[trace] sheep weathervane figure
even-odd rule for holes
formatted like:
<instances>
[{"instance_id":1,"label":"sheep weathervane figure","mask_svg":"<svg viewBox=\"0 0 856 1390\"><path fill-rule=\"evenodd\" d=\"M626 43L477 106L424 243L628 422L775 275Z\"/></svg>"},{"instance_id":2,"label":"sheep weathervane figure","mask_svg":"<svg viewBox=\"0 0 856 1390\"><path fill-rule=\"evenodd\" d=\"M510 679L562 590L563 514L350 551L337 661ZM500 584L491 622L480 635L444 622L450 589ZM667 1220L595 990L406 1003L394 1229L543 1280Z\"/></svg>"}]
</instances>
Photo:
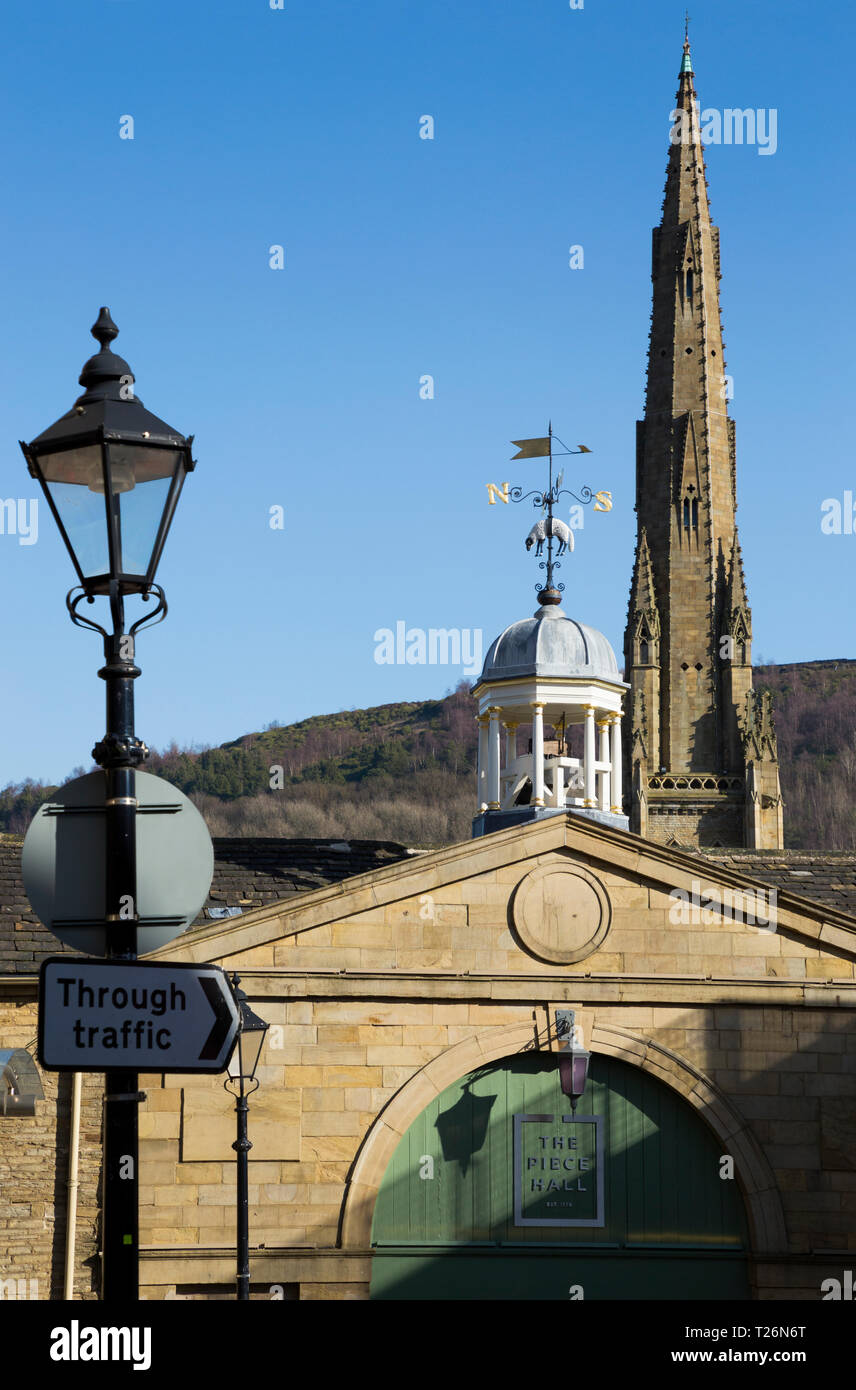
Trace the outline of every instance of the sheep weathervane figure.
<instances>
[{"instance_id":1,"label":"sheep weathervane figure","mask_svg":"<svg viewBox=\"0 0 856 1390\"><path fill-rule=\"evenodd\" d=\"M612 509L612 493L607 491L594 492L588 485L581 488L579 494L563 488L564 470L560 471L554 483L553 476L554 439L561 447L559 457L591 453L590 449L582 444L572 451L554 434L550 421L546 437L511 441L518 449L512 460L541 457L547 457L549 461L548 489L525 492L521 486L487 484L490 505L494 505L497 497L505 503L523 501L531 497L535 508L541 508L541 517L531 529L525 543L528 552L534 545L536 558L542 556L545 539L547 543L547 558L540 561L540 568L547 570L546 585L535 585L541 603L557 603L565 583L554 584L554 571L562 566L558 556L574 550L573 530L566 522L552 514L562 495L570 496L579 507L594 501L594 511L608 511ZM559 542L555 558L553 552L553 540Z\"/></svg>"}]
</instances>

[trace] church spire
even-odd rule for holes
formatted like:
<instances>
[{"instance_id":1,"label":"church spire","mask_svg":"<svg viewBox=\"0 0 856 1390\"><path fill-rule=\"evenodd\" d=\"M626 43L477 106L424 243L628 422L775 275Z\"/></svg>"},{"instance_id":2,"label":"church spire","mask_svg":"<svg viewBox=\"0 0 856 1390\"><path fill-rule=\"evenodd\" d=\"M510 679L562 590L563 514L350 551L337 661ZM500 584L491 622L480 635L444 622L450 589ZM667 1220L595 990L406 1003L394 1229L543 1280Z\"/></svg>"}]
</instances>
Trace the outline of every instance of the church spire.
<instances>
[{"instance_id":1,"label":"church spire","mask_svg":"<svg viewBox=\"0 0 856 1390\"><path fill-rule=\"evenodd\" d=\"M654 590L662 629L660 657L662 671L660 747L663 763L677 772L716 771L735 762L740 750L723 748L724 727L719 710L718 638L735 528L734 431L728 416L724 353L719 301L719 235L711 220L692 66L683 63L669 131L669 154L661 221L652 234L652 315L648 359L645 417L637 426L637 506L639 533L646 532Z\"/></svg>"},{"instance_id":2,"label":"church spire","mask_svg":"<svg viewBox=\"0 0 856 1390\"><path fill-rule=\"evenodd\" d=\"M680 842L738 844L745 842L740 792L745 759L740 723L751 683L751 619L736 528L736 453L734 424L727 414L731 380L726 376L719 296L720 266L719 233L711 218L687 17L678 89L670 116L669 149L661 222L652 232L652 303L644 419L637 424L637 545L625 643L625 677L631 685L626 745L640 762L627 770L655 839L677 831ZM674 802L679 792L682 799L679 816Z\"/></svg>"}]
</instances>

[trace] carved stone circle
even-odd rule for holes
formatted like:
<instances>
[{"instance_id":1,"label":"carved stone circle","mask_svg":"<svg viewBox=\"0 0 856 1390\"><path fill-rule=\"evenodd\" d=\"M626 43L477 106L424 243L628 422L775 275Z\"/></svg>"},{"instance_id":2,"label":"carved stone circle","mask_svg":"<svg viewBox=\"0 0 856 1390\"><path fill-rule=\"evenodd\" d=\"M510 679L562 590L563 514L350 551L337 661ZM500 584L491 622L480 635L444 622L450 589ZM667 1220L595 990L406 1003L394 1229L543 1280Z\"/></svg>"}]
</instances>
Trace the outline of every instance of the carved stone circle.
<instances>
[{"instance_id":1,"label":"carved stone circle","mask_svg":"<svg viewBox=\"0 0 856 1390\"><path fill-rule=\"evenodd\" d=\"M607 934L611 920L611 904L604 886L591 872L576 865L547 864L535 868L517 885L512 906L513 923L522 946L538 959L557 964L570 964L585 958L599 948Z\"/></svg>"}]
</instances>

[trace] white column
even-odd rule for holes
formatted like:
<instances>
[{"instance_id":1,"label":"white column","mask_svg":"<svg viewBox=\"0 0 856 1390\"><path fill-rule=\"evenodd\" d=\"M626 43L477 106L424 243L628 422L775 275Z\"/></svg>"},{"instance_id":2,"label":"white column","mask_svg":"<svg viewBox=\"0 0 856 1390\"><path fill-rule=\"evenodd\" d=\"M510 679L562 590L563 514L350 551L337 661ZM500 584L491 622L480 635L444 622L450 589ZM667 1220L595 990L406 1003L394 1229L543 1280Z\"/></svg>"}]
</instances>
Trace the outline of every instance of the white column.
<instances>
[{"instance_id":1,"label":"white column","mask_svg":"<svg viewBox=\"0 0 856 1390\"><path fill-rule=\"evenodd\" d=\"M533 717L532 726L532 806L544 807L544 750L543 727L543 702L532 702Z\"/></svg>"},{"instance_id":2,"label":"white column","mask_svg":"<svg viewBox=\"0 0 856 1390\"><path fill-rule=\"evenodd\" d=\"M623 814L622 779L621 717L613 714L612 721L611 752L612 771L611 788L612 811L619 814Z\"/></svg>"},{"instance_id":3,"label":"white column","mask_svg":"<svg viewBox=\"0 0 856 1390\"><path fill-rule=\"evenodd\" d=\"M602 764L610 764L609 732L610 718L607 716L597 721L600 732L600 753L598 761ZM600 773L599 802L599 809L606 812L610 810L610 770L602 769Z\"/></svg>"},{"instance_id":4,"label":"white column","mask_svg":"<svg viewBox=\"0 0 856 1390\"><path fill-rule=\"evenodd\" d=\"M488 810L500 810L500 721L501 707L495 706L489 709L488 760L488 784L487 788L488 804Z\"/></svg>"},{"instance_id":5,"label":"white column","mask_svg":"<svg viewBox=\"0 0 856 1390\"><path fill-rule=\"evenodd\" d=\"M515 784L515 780L512 769L517 757L517 745L516 732L519 725L515 722L505 722L504 727L506 732L505 745L505 758L503 771L506 775L505 780L500 779L500 799L501 805L507 805Z\"/></svg>"},{"instance_id":6,"label":"white column","mask_svg":"<svg viewBox=\"0 0 856 1390\"><path fill-rule=\"evenodd\" d=\"M478 716L479 735L478 740L477 798L479 812L487 809L487 779L488 757L488 715Z\"/></svg>"},{"instance_id":7,"label":"white column","mask_svg":"<svg viewBox=\"0 0 856 1390\"><path fill-rule=\"evenodd\" d=\"M595 707L591 705L585 705L584 765L584 807L596 808L595 787L596 738L595 723Z\"/></svg>"}]
</instances>

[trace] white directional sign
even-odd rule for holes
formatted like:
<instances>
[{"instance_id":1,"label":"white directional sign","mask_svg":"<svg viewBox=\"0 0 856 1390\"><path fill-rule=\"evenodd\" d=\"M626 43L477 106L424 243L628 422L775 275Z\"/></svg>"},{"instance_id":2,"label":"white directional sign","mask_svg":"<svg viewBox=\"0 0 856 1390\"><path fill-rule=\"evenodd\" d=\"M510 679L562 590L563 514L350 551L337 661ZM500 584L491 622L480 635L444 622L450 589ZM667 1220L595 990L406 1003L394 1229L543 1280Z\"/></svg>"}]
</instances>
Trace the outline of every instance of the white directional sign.
<instances>
[{"instance_id":1,"label":"white directional sign","mask_svg":"<svg viewBox=\"0 0 856 1390\"><path fill-rule=\"evenodd\" d=\"M224 970L219 966L82 959L69 956L48 958L41 965L38 1026L38 1060L47 1070L93 1072L126 1068L138 1072L219 1073L225 1070L237 1036L240 1016Z\"/></svg>"}]
</instances>

